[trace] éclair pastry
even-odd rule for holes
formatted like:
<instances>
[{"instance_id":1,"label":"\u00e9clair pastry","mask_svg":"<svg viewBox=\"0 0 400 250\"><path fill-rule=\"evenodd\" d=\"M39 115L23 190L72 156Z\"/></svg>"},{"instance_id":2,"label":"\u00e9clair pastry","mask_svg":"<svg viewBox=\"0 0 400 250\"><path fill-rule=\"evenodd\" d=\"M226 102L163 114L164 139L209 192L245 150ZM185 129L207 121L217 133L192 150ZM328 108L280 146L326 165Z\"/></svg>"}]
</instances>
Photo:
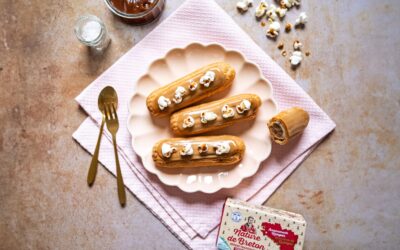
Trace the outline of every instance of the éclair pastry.
<instances>
[{"instance_id":1,"label":"\u00e9clair pastry","mask_svg":"<svg viewBox=\"0 0 400 250\"><path fill-rule=\"evenodd\" d=\"M267 123L272 138L277 144L283 145L287 144L290 140L304 131L308 124L310 119L309 115L306 111L301 108L297 107L292 108L288 109L281 112L269 120L268 125Z\"/></svg>"},{"instance_id":2,"label":"\u00e9clair pastry","mask_svg":"<svg viewBox=\"0 0 400 250\"><path fill-rule=\"evenodd\" d=\"M218 62L203 67L171 83L157 89L148 96L146 102L148 109L153 117L160 117L168 115L178 110L188 106L203 99L220 92L230 87L235 76L235 69L228 64L223 62Z\"/></svg>"},{"instance_id":3,"label":"\u00e9clair pastry","mask_svg":"<svg viewBox=\"0 0 400 250\"><path fill-rule=\"evenodd\" d=\"M194 167L217 166L224 166L236 164L241 161L245 151L245 144L239 137L227 135L223 135L219 136L209 136L186 138L174 138L159 140L154 146L152 156L157 167L173 168Z\"/></svg>"},{"instance_id":4,"label":"\u00e9clair pastry","mask_svg":"<svg viewBox=\"0 0 400 250\"><path fill-rule=\"evenodd\" d=\"M186 136L204 133L220 129L242 121L251 120L255 118L259 107L261 106L261 99L256 94L241 94L234 96L203 104L187 108L179 111L173 114L170 119L170 126L173 133L179 136Z\"/></svg>"}]
</instances>

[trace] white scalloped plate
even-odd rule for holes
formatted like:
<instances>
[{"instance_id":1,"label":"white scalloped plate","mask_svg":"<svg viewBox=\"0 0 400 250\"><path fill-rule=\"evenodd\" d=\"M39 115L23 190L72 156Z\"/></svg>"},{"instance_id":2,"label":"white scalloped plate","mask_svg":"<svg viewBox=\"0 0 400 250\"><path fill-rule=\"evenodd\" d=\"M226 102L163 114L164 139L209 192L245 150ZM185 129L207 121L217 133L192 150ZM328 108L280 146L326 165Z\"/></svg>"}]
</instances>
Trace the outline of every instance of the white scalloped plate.
<instances>
[{"instance_id":1,"label":"white scalloped plate","mask_svg":"<svg viewBox=\"0 0 400 250\"><path fill-rule=\"evenodd\" d=\"M227 50L219 44L212 44L204 45L197 43L193 43L184 48L176 48L169 51L164 57L154 61L150 66L146 74L138 80L135 92L129 103L129 109L128 128L132 136L132 147L141 158L146 169L157 176L164 184L178 187L184 191L189 192L201 191L207 193L213 193L223 188L231 188L239 184L245 178L254 175L263 161L271 154L271 140L266 124L267 120L277 113L277 107L272 97L272 86L263 76L258 66L246 60L240 52L232 50ZM146 107L146 98L154 89L171 82L201 67L217 61L224 61L235 67L236 75L232 88L222 94L208 99L202 103L220 98L242 93L253 93L259 95L262 100L262 105L259 110L257 117L254 121L244 122L212 134L229 134L238 136L243 139L246 145L246 151L242 161L236 166L228 168L224 167L216 167L169 169L161 169L156 167L152 159L152 147L160 139L174 137L169 128L169 118L156 120L151 117Z\"/></svg>"}]
</instances>

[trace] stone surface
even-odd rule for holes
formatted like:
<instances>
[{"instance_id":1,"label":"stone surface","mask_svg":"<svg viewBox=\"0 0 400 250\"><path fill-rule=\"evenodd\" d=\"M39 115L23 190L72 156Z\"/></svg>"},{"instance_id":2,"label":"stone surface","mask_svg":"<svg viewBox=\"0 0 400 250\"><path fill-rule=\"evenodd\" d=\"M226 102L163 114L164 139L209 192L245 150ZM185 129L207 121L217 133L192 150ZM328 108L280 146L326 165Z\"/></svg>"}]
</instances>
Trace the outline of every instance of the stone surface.
<instances>
[{"instance_id":1,"label":"stone surface","mask_svg":"<svg viewBox=\"0 0 400 250\"><path fill-rule=\"evenodd\" d=\"M123 24L109 12L101 1L65 1L33 0L29 1L0 1L0 132L0 249L184 249L182 244L147 210L132 195L128 196L127 208L121 209L118 203L116 181L104 168L99 168L96 183L91 189L86 186L86 178L90 157L70 136L86 116L73 99L86 86L181 4L179 0L168 0L166 10L160 20L146 26L136 27ZM243 15L238 13L233 0L216 0L248 34L292 76L337 123L337 129L290 177L265 204L303 214L308 222L305 249L396 249L400 243L400 153L400 73L398 64L400 60L400 34L397 26L400 21L400 4L397 0L333 1L304 0L300 10L294 9L287 14L285 21L293 21L301 11L306 11L310 20L305 29L281 34L275 42L265 38L265 29L254 18L255 7ZM74 21L85 12L95 14L104 20L112 36L112 44L103 56L94 56L78 43L73 33ZM298 70L291 70L287 57L281 56L276 44L282 41L289 53L294 39L299 39L311 56L305 58Z\"/></svg>"}]
</instances>

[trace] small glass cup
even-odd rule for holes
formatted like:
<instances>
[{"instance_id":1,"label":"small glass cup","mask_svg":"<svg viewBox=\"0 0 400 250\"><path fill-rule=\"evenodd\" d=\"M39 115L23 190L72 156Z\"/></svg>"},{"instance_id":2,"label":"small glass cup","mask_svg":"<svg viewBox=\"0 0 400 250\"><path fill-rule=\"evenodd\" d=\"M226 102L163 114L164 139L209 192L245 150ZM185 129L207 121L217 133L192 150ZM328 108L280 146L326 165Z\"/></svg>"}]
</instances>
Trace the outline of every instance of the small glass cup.
<instances>
[{"instance_id":1,"label":"small glass cup","mask_svg":"<svg viewBox=\"0 0 400 250\"><path fill-rule=\"evenodd\" d=\"M93 15L84 15L79 18L76 22L74 30L76 36L81 43L99 52L104 51L108 46L111 40L104 24L99 18Z\"/></svg>"}]
</instances>

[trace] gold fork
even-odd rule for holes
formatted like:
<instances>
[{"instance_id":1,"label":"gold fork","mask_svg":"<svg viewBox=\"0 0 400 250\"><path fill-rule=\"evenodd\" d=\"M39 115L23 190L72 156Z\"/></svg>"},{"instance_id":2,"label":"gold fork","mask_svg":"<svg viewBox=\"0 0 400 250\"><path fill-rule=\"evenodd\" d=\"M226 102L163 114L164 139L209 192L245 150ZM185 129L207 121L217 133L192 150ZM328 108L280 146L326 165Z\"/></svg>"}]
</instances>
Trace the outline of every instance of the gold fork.
<instances>
[{"instance_id":1,"label":"gold fork","mask_svg":"<svg viewBox=\"0 0 400 250\"><path fill-rule=\"evenodd\" d=\"M107 128L112 135L116 165L117 178L118 194L119 200L121 205L124 206L126 202L126 198L124 185L118 156L116 138L116 134L119 128L119 123L117 114L115 106L116 107L117 106L115 102L106 102L108 103L104 103L104 106L106 122Z\"/></svg>"}]
</instances>

